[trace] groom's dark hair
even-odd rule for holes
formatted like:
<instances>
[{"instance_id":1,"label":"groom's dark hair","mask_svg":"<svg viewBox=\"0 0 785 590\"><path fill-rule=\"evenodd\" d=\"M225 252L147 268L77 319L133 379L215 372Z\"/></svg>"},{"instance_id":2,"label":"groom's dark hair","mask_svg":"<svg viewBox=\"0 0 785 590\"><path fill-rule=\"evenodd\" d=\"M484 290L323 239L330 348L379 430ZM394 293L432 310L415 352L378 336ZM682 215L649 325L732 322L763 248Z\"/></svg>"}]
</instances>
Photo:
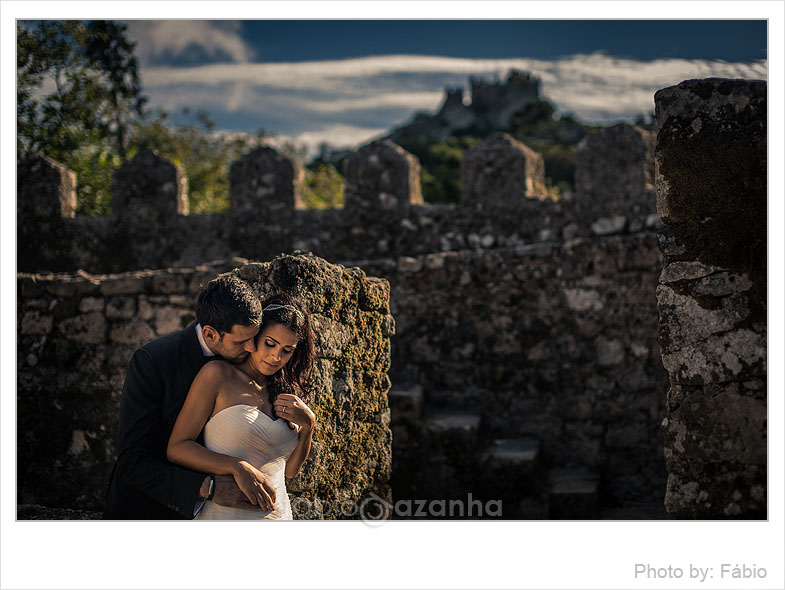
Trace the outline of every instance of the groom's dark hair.
<instances>
[{"instance_id":1,"label":"groom's dark hair","mask_svg":"<svg viewBox=\"0 0 785 590\"><path fill-rule=\"evenodd\" d=\"M211 326L221 335L232 330L235 325L249 326L253 325L260 326L262 318L262 309L260 301L251 288L246 282L231 273L218 276L204 286L198 296L196 304L196 319L203 326Z\"/></svg>"}]
</instances>

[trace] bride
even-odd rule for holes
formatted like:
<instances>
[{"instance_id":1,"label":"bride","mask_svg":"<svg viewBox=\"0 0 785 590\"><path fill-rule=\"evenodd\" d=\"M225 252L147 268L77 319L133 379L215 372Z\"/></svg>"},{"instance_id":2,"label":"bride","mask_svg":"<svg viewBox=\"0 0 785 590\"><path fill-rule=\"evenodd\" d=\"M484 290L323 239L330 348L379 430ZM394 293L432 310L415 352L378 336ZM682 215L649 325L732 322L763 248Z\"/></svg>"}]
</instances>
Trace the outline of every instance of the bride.
<instances>
[{"instance_id":1,"label":"bride","mask_svg":"<svg viewBox=\"0 0 785 590\"><path fill-rule=\"evenodd\" d=\"M316 421L314 414L298 395L308 381L314 360L314 340L309 313L289 294L277 294L262 302L262 324L255 341L256 349L240 364L234 365L222 360L208 362L196 376L174 426L167 446L167 458L172 462L198 471L219 475L231 475L250 503L257 507L252 510L222 506L208 499L197 515L196 519L293 519L284 479L295 477L309 453ZM204 428L204 447L196 441Z\"/></svg>"}]
</instances>

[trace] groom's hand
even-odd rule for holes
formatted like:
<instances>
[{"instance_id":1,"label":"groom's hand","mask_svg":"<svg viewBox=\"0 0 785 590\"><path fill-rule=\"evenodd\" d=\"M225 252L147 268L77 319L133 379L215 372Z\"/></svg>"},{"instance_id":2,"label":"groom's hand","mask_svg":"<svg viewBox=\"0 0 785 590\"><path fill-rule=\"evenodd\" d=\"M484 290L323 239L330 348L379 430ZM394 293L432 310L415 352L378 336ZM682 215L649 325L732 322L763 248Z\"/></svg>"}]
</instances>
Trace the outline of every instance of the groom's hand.
<instances>
[{"instance_id":1,"label":"groom's hand","mask_svg":"<svg viewBox=\"0 0 785 590\"><path fill-rule=\"evenodd\" d=\"M237 485L232 475L215 475L215 487L212 501L222 506L252 510L258 510L262 507L250 503L245 495ZM275 490L266 481L262 484L272 503L274 503L276 498Z\"/></svg>"}]
</instances>

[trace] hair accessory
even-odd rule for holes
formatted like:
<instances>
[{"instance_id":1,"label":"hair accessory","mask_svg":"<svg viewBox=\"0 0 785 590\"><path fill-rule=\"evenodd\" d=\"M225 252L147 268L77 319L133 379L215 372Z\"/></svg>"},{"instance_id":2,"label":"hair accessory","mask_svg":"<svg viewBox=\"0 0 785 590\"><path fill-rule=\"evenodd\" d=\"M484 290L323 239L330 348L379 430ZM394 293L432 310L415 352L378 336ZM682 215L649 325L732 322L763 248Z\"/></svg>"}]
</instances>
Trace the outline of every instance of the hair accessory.
<instances>
[{"instance_id":1,"label":"hair accessory","mask_svg":"<svg viewBox=\"0 0 785 590\"><path fill-rule=\"evenodd\" d=\"M290 311L294 313L302 320L304 320L304 317L301 311L292 305L271 304L263 308L262 312L278 310L279 309L284 309Z\"/></svg>"}]
</instances>

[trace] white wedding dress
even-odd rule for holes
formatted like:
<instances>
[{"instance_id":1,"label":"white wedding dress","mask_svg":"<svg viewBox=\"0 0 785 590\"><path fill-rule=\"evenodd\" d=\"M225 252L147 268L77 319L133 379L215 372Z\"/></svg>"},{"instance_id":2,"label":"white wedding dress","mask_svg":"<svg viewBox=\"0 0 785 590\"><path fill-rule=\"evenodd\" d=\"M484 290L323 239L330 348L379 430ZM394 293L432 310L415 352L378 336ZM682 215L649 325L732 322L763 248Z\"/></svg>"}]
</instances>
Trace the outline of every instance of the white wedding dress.
<instances>
[{"instance_id":1,"label":"white wedding dress","mask_svg":"<svg viewBox=\"0 0 785 590\"><path fill-rule=\"evenodd\" d=\"M216 414L204 426L204 441L206 448L216 452L237 457L246 461L263 473L277 494L273 512L264 512L257 508L253 510L225 507L207 500L195 518L201 520L221 520L292 519L290 502L286 491L284 474L286 461L296 447L298 440L297 432L283 419L274 420L256 407L244 404L228 406Z\"/></svg>"}]
</instances>

